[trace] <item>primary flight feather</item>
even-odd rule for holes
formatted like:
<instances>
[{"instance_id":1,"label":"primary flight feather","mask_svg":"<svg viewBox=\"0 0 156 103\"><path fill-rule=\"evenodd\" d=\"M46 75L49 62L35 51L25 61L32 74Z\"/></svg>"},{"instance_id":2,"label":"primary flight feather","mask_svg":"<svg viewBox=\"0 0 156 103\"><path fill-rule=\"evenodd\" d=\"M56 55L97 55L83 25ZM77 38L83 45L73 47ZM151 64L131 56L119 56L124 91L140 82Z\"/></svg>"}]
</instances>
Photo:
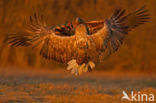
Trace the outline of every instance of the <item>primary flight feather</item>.
<instances>
[{"instance_id":1,"label":"primary flight feather","mask_svg":"<svg viewBox=\"0 0 156 103\"><path fill-rule=\"evenodd\" d=\"M96 20L87 22L79 18L77 18L73 21L65 24L64 25L60 25L50 28L47 26L42 16L40 17L35 14L33 17L30 17L30 24L27 29L25 34L9 35L7 39L9 43L13 46L23 46L30 47L36 50L40 53L40 55L47 59L51 59L62 63L67 63L68 65L67 70L71 70L72 74L79 75L84 72L91 70L95 67L95 62L102 62L107 57L111 54L118 50L128 32L132 30L134 28L148 21L149 19L149 11L144 7L141 8L133 12L126 14L125 15L125 10L120 9L116 9L113 14L109 19L103 20Z\"/></svg>"}]
</instances>

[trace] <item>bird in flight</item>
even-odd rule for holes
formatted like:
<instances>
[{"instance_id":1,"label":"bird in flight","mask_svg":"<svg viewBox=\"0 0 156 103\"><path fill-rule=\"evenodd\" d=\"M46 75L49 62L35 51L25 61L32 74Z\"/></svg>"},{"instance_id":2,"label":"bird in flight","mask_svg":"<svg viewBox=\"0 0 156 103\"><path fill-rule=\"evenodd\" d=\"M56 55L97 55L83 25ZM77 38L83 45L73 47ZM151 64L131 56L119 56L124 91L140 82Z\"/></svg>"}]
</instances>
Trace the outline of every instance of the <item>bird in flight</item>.
<instances>
[{"instance_id":1,"label":"bird in flight","mask_svg":"<svg viewBox=\"0 0 156 103\"><path fill-rule=\"evenodd\" d=\"M120 46L123 42L124 39L129 32L130 31L135 28L146 22L148 22L150 18L149 11L144 6L134 11L126 14L124 9L116 9L110 18L103 20L84 21L84 20L80 18L76 18L76 19L72 21L62 25L52 26L54 27L48 27L45 22L45 21L42 16L37 16L39 15L34 14L34 16L30 17L30 22L24 34L20 34L10 35L7 38L8 43L12 45L13 46L20 46L29 47L36 51L40 53L40 55L47 59L52 60L58 61L59 62L68 64L67 69L67 70L71 70L71 74L79 75L83 73L91 70L95 67L95 63L104 61L108 56L117 51Z\"/></svg>"}]
</instances>

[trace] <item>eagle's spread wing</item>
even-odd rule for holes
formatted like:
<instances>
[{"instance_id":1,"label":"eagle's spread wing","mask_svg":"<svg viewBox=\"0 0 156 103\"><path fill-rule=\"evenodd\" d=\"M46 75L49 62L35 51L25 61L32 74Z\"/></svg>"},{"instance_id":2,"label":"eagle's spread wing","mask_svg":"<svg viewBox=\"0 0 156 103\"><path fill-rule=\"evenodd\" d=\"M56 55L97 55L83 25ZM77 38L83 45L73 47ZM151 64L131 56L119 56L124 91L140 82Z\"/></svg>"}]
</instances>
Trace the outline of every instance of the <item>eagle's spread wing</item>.
<instances>
[{"instance_id":1,"label":"eagle's spread wing","mask_svg":"<svg viewBox=\"0 0 156 103\"><path fill-rule=\"evenodd\" d=\"M93 42L92 45L95 44L96 51L94 50L96 53L95 57L99 56L99 60L103 62L104 58L108 56L117 50L122 43L127 33L134 28L148 21L149 17L148 10L143 7L139 9L126 15L125 14L125 10L119 9L115 10L113 14L110 19L104 20L99 20L95 21L85 22L79 18L74 21L75 22L70 22L64 25L57 26L52 28L48 28L45 23L42 17L38 18L35 14L34 19L30 18L31 23L30 28L28 31L28 34L24 35L15 35L8 37L8 41L14 46L29 46L38 50L42 56L49 59L53 59L62 62L67 62L73 58L77 58L78 53L77 38L75 37L75 33L76 27L80 24L86 25L86 29L88 29L88 33L87 33L89 37L87 37L86 42L88 39L90 43ZM89 57L91 60L94 56L90 57ZM90 47L90 51L92 50ZM93 47L95 46L90 46Z\"/></svg>"},{"instance_id":2,"label":"eagle's spread wing","mask_svg":"<svg viewBox=\"0 0 156 103\"><path fill-rule=\"evenodd\" d=\"M65 36L58 35L56 34L56 30L53 30L56 28L48 28L45 23L42 17L38 17L37 15L34 15L33 19L31 16L30 19L31 23L30 24L26 34L20 35L9 35L8 38L7 37L9 43L13 45L11 46L28 46L40 52L40 54L44 57L48 59L52 59L57 61L65 63L74 58L76 58L77 53L75 45L76 40L75 36L70 36L66 37L65 35L72 35L67 31L69 30L65 30L60 33L61 32L57 32L63 35Z\"/></svg>"},{"instance_id":3,"label":"eagle's spread wing","mask_svg":"<svg viewBox=\"0 0 156 103\"><path fill-rule=\"evenodd\" d=\"M86 23L90 29L93 34L91 34L91 36L93 39L93 40L95 43L97 51L99 54L99 60L102 61L108 56L114 52L118 50L119 46L122 44L123 40L128 33L129 31L138 26L148 21L149 19L149 14L147 9L144 8L146 7L143 7L139 9L126 15L125 14L125 10L119 9L115 10L115 11L111 17L111 18L104 21L102 21L100 20L98 24L98 21L90 22L91 23Z\"/></svg>"},{"instance_id":4,"label":"eagle's spread wing","mask_svg":"<svg viewBox=\"0 0 156 103\"><path fill-rule=\"evenodd\" d=\"M102 28L104 24L104 20L98 20L96 21L97 20L93 21L85 22L85 23L88 27L90 35L93 35L91 34L95 33Z\"/></svg>"}]
</instances>

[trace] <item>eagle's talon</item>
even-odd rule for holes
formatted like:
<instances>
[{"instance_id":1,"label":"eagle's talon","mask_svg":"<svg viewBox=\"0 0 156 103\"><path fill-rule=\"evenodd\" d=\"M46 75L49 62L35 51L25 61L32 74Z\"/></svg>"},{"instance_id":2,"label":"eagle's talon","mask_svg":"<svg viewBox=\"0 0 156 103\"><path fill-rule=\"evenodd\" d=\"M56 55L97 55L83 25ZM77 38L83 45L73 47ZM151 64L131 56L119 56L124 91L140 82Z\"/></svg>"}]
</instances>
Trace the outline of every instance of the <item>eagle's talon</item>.
<instances>
[{"instance_id":1,"label":"eagle's talon","mask_svg":"<svg viewBox=\"0 0 156 103\"><path fill-rule=\"evenodd\" d=\"M83 64L79 66L78 71L80 76L83 72L83 70L85 66L84 62Z\"/></svg>"},{"instance_id":2,"label":"eagle's talon","mask_svg":"<svg viewBox=\"0 0 156 103\"><path fill-rule=\"evenodd\" d=\"M73 59L67 63L68 65L67 70L71 70L71 74L78 75L79 73L78 74L78 69L79 65L77 63L75 59Z\"/></svg>"},{"instance_id":3,"label":"eagle's talon","mask_svg":"<svg viewBox=\"0 0 156 103\"><path fill-rule=\"evenodd\" d=\"M78 75L78 69L77 68L73 68L71 71L71 74L76 75Z\"/></svg>"},{"instance_id":4,"label":"eagle's talon","mask_svg":"<svg viewBox=\"0 0 156 103\"><path fill-rule=\"evenodd\" d=\"M88 71L88 64L86 64L83 71L86 72Z\"/></svg>"},{"instance_id":5,"label":"eagle's talon","mask_svg":"<svg viewBox=\"0 0 156 103\"><path fill-rule=\"evenodd\" d=\"M87 72L92 70L95 66L95 64L91 61L90 61L86 64L84 63L80 65L79 66L74 58L73 60L69 61L68 64L67 70L71 70L71 74L77 75L81 75L83 72Z\"/></svg>"},{"instance_id":6,"label":"eagle's talon","mask_svg":"<svg viewBox=\"0 0 156 103\"><path fill-rule=\"evenodd\" d=\"M95 64L91 61L90 62L89 60L88 65L91 69L95 68Z\"/></svg>"}]
</instances>

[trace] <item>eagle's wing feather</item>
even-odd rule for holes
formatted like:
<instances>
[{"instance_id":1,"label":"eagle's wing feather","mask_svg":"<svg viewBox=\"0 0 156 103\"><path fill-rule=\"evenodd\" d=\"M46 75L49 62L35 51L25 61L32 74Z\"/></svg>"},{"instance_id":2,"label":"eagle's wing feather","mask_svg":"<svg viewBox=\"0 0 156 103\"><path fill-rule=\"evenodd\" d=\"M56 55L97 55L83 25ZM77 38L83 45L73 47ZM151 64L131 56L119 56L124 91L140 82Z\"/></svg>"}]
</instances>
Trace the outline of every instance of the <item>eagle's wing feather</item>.
<instances>
[{"instance_id":1,"label":"eagle's wing feather","mask_svg":"<svg viewBox=\"0 0 156 103\"><path fill-rule=\"evenodd\" d=\"M101 25L102 25L102 23L103 22L103 27L91 35L92 38L95 43L97 51L99 54L99 60L102 61L107 57L114 52L118 50L119 46L122 44L123 40L128 33L129 31L138 26L148 21L149 19L149 14L147 9L144 8L146 7L143 7L135 11L124 16L125 12L125 10L119 9L115 10L115 11L111 17L111 18L104 21L104 23L103 21L100 21L99 24L97 22L96 25ZM88 25L92 28L90 25L94 25L94 23L92 24L88 23ZM95 29L96 27L96 26L94 27ZM92 32L94 32L93 30Z\"/></svg>"},{"instance_id":2,"label":"eagle's wing feather","mask_svg":"<svg viewBox=\"0 0 156 103\"><path fill-rule=\"evenodd\" d=\"M34 14L34 19L30 18L31 23L30 28L31 29L28 29L29 34L23 35L18 35L8 37L8 41L14 46L29 46L38 50L42 56L49 59L53 59L62 62L67 62L72 59L76 58L77 54L76 39L75 35L73 35L74 31L75 28L70 25L66 25L58 27L58 26L52 29L48 28L45 23L43 19L44 18L39 18L35 15ZM145 7L143 7L139 9L124 16L125 12L125 10L117 9L111 17L111 18L104 21L104 20L86 22L82 23L84 24L88 27L90 37L93 43L95 43L96 53L96 58L98 54L99 56L99 60L102 61L108 56L117 50L121 44L122 44L123 40L130 30L148 21L149 17L148 10L145 9Z\"/></svg>"},{"instance_id":3,"label":"eagle's wing feather","mask_svg":"<svg viewBox=\"0 0 156 103\"><path fill-rule=\"evenodd\" d=\"M122 20L124 20L125 25L129 26L128 31L132 30L132 29L137 27L142 24L144 24L144 23L149 21L150 17L149 10L144 7L146 6L144 6L139 9L131 13L130 13L126 16L121 19Z\"/></svg>"},{"instance_id":4,"label":"eagle's wing feather","mask_svg":"<svg viewBox=\"0 0 156 103\"><path fill-rule=\"evenodd\" d=\"M90 35L97 32L99 30L103 27L104 21L105 20L95 20L86 22L85 23L88 27Z\"/></svg>"},{"instance_id":5,"label":"eagle's wing feather","mask_svg":"<svg viewBox=\"0 0 156 103\"><path fill-rule=\"evenodd\" d=\"M64 36L56 35L54 30L47 27L43 19L38 17L37 15L34 15L34 18L30 17L31 24L28 26L29 28L27 31L28 33L21 35L9 35L7 39L8 42L13 46L27 46L37 50L42 56L48 59L52 59L57 61L65 63L72 59L76 57L77 53L75 45L76 41L75 36L70 36L66 37Z\"/></svg>"}]
</instances>

